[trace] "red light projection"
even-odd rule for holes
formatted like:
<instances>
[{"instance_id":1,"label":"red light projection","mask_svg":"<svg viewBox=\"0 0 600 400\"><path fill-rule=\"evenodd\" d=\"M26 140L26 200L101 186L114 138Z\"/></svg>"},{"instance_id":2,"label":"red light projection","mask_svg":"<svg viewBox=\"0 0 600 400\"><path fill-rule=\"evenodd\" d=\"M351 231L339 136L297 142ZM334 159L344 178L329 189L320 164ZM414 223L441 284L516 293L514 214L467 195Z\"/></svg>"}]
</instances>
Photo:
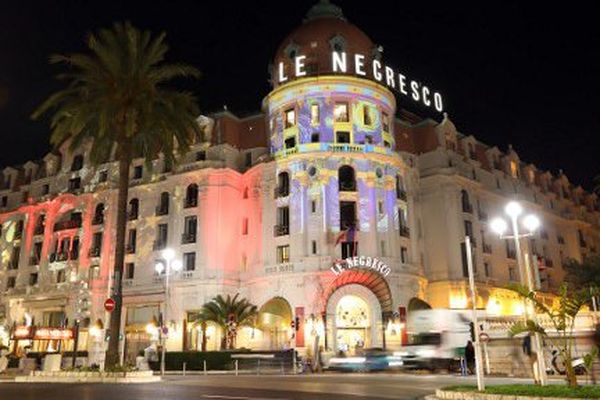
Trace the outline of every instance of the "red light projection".
<instances>
[{"instance_id":1,"label":"red light projection","mask_svg":"<svg viewBox=\"0 0 600 400\"><path fill-rule=\"evenodd\" d=\"M326 312L325 307L330 296L338 289L344 286L352 284L358 284L364 286L372 291L380 302L382 312L393 312L392 299L391 291L387 282L383 276L374 270L368 268L366 269L354 269L346 271L345 273L338 276L328 287L323 293L322 301L323 307L323 312Z\"/></svg>"}]
</instances>

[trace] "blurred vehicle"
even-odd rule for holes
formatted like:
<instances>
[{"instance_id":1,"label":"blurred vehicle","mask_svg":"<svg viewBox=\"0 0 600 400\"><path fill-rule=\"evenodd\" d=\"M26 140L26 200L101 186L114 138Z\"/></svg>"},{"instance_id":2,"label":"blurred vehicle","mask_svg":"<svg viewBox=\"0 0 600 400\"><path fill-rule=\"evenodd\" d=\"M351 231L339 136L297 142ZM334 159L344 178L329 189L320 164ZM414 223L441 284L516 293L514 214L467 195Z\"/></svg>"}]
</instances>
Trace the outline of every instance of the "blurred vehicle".
<instances>
[{"instance_id":1,"label":"blurred vehicle","mask_svg":"<svg viewBox=\"0 0 600 400\"><path fill-rule=\"evenodd\" d=\"M390 360L391 354L379 348L373 348L371 349L362 349L352 356L343 356L333 357L329 360L328 367L329 370L352 372L361 372L382 371L390 368Z\"/></svg>"},{"instance_id":2,"label":"blurred vehicle","mask_svg":"<svg viewBox=\"0 0 600 400\"><path fill-rule=\"evenodd\" d=\"M446 369L453 371L460 369L460 358L468 341L471 340L471 322L461 311L441 309L432 309L428 310L419 310L411 312L408 317L407 324L409 339L409 344L400 350L394 352L393 356L401 358L404 368L425 369L433 370L440 369Z\"/></svg>"}]
</instances>

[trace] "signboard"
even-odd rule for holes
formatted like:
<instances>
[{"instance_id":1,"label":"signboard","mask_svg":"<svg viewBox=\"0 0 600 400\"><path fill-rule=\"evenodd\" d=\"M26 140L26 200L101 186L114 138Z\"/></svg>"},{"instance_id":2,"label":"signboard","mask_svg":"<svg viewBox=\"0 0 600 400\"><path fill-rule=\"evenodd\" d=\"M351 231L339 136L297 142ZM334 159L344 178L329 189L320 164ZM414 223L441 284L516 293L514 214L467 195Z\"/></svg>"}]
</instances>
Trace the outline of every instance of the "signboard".
<instances>
[{"instance_id":1,"label":"signboard","mask_svg":"<svg viewBox=\"0 0 600 400\"><path fill-rule=\"evenodd\" d=\"M417 80L407 78L407 76L400 72L395 70L389 66L382 64L381 60L373 59L367 66L367 57L362 54L358 54L349 55L344 52L333 51L331 54L331 69L333 73L348 74L352 74L366 77L368 73L378 82L383 84L404 96L429 108L432 107L439 112L444 111L442 95L438 92L431 89ZM294 58L294 66L291 77L297 78L307 76L306 63L307 55L299 55ZM285 74L285 67L283 62L280 62L278 66L277 79L280 84L286 82L290 77ZM353 64L352 70L348 65Z\"/></svg>"},{"instance_id":2,"label":"signboard","mask_svg":"<svg viewBox=\"0 0 600 400\"><path fill-rule=\"evenodd\" d=\"M15 340L68 340L74 337L72 329L52 327L40 327L36 328L31 326L20 326L16 327L13 335Z\"/></svg>"},{"instance_id":3,"label":"signboard","mask_svg":"<svg viewBox=\"0 0 600 400\"><path fill-rule=\"evenodd\" d=\"M344 271L349 270L355 268L369 268L374 270L378 272L385 277L387 277L391 271L390 267L386 264L380 260L374 257L360 256L354 256L336 262L334 264L330 269L333 273L337 276L341 275Z\"/></svg>"},{"instance_id":4,"label":"signboard","mask_svg":"<svg viewBox=\"0 0 600 400\"><path fill-rule=\"evenodd\" d=\"M114 300L111 298L107 298L104 303L104 307L107 312L112 312L114 309L116 304Z\"/></svg>"}]
</instances>

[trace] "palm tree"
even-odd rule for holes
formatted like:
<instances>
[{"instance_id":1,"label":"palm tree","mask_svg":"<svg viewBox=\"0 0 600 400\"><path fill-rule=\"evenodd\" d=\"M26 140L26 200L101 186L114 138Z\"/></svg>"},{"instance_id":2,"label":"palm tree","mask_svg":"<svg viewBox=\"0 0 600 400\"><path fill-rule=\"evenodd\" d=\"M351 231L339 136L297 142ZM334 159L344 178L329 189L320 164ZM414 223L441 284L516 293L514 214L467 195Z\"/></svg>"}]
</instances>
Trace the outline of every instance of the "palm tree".
<instances>
[{"instance_id":1,"label":"palm tree","mask_svg":"<svg viewBox=\"0 0 600 400\"><path fill-rule=\"evenodd\" d=\"M234 349L237 333L237 329L242 326L254 326L258 314L257 307L244 298L239 298L239 293L234 296L228 295L224 298L222 295L218 295L202 306L199 317L199 321L204 328L206 322L212 322L218 325L222 331L221 349Z\"/></svg>"},{"instance_id":2,"label":"palm tree","mask_svg":"<svg viewBox=\"0 0 600 400\"><path fill-rule=\"evenodd\" d=\"M95 165L110 160L113 153L118 164L118 191L113 296L116 306L111 314L109 343L106 360L106 366L113 366L119 363L118 349L122 303L122 281L125 245L126 220L130 164L133 157L145 157L147 165L161 153L169 164L174 161L176 152L185 152L194 136L201 133L196 118L199 113L194 96L190 93L169 89L164 85L176 77L199 77L199 72L195 68L185 65L163 63L168 47L165 41L165 33L154 36L148 31L141 31L126 22L115 23L111 29L102 29L87 37L88 54L53 55L50 59L51 64L64 64L67 70L56 77L66 83L66 87L51 95L31 116L35 119L44 114L50 114L51 144L57 147L68 142L71 152L85 143L91 144L90 162Z\"/></svg>"}]
</instances>

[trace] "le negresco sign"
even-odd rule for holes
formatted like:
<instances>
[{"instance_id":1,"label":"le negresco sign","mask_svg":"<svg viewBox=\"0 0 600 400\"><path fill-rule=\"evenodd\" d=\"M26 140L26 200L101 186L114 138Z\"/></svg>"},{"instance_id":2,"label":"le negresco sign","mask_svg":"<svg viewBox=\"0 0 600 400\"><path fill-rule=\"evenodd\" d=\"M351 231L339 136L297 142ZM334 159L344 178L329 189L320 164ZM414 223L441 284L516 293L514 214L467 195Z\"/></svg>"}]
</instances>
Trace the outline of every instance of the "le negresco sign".
<instances>
[{"instance_id":1,"label":"le negresco sign","mask_svg":"<svg viewBox=\"0 0 600 400\"><path fill-rule=\"evenodd\" d=\"M433 91L426 86L415 80L409 79L402 73L386 65L383 65L381 61L373 59L368 66L366 57L362 54L355 54L350 56L344 52L333 51L330 58L331 66L331 70L335 73L349 74L353 73L358 76L367 76L367 71L370 71L374 79L401 94L427 107L432 107L440 113L444 110L442 95L438 91ZM307 75L305 62L307 57L304 55L294 56L294 67L292 73L295 78L303 77ZM286 75L283 61L278 66L277 81L281 84L287 81L291 77ZM349 58L352 58L353 70L352 72L349 67Z\"/></svg>"},{"instance_id":2,"label":"le negresco sign","mask_svg":"<svg viewBox=\"0 0 600 400\"><path fill-rule=\"evenodd\" d=\"M380 260L374 257L362 256L354 256L339 261L334 263L334 264L330 269L336 276L341 274L346 271L355 268L369 268L379 272L382 276L387 277L391 271L390 267L386 264Z\"/></svg>"}]
</instances>

